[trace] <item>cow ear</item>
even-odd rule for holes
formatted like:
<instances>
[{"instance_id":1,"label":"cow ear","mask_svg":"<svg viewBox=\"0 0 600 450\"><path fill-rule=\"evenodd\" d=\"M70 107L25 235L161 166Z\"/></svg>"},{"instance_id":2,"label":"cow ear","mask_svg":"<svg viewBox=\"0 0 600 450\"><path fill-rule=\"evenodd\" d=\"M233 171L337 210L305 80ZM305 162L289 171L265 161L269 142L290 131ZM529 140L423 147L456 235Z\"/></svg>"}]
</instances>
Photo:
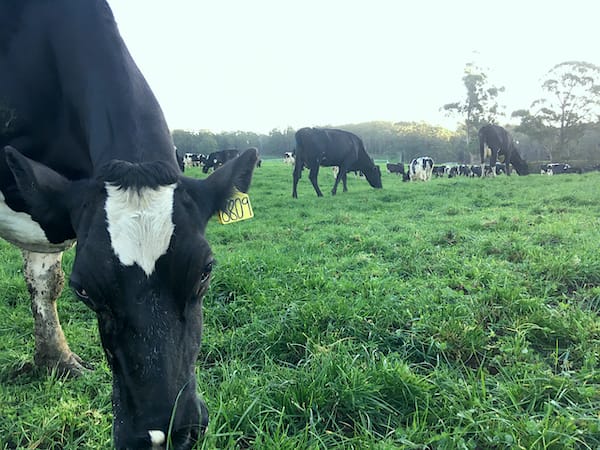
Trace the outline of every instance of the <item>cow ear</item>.
<instances>
[{"instance_id":1,"label":"cow ear","mask_svg":"<svg viewBox=\"0 0 600 450\"><path fill-rule=\"evenodd\" d=\"M41 224L60 224L64 225L70 223L70 217L64 196L72 182L50 168L26 157L12 147L8 146L4 148L6 161L15 179L19 191L30 211L32 218Z\"/></svg>"},{"instance_id":2,"label":"cow ear","mask_svg":"<svg viewBox=\"0 0 600 450\"><path fill-rule=\"evenodd\" d=\"M208 206L208 213L211 216L224 207L226 202L231 196L235 189L242 192L247 192L249 188L254 168L258 159L258 151L254 148L250 148L245 151L238 157L229 161L221 167L213 172L209 177L199 182L199 190L197 200L198 204Z\"/></svg>"}]
</instances>

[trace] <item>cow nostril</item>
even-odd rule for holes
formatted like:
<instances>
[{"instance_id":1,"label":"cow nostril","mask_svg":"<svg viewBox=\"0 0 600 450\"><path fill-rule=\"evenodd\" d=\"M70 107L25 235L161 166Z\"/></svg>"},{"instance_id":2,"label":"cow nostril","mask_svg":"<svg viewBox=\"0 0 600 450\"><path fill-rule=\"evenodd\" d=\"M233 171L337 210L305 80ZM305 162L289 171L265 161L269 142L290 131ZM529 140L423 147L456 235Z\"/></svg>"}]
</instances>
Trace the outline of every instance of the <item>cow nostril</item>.
<instances>
[{"instance_id":1,"label":"cow nostril","mask_svg":"<svg viewBox=\"0 0 600 450\"><path fill-rule=\"evenodd\" d=\"M152 444L153 449L158 448L164 444L165 444L166 439L165 438L165 433L159 430L149 430L148 432L150 436L150 440Z\"/></svg>"}]
</instances>

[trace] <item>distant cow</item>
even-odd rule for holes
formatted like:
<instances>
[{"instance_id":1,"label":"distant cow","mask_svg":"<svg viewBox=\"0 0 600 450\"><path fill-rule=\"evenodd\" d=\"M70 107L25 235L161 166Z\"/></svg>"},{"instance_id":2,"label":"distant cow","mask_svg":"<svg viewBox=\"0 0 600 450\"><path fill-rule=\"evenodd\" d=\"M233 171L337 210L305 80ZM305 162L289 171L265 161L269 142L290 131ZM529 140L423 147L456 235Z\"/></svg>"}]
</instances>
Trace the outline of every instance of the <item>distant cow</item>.
<instances>
[{"instance_id":1,"label":"distant cow","mask_svg":"<svg viewBox=\"0 0 600 450\"><path fill-rule=\"evenodd\" d=\"M235 149L229 149L210 153L206 158L203 164L203 173L208 173L209 169L216 170L228 161L233 159L239 156L239 150Z\"/></svg>"},{"instance_id":2,"label":"distant cow","mask_svg":"<svg viewBox=\"0 0 600 450\"><path fill-rule=\"evenodd\" d=\"M478 165L472 165L470 168L470 176L473 177L481 177L483 173L482 170L482 166Z\"/></svg>"},{"instance_id":3,"label":"distant cow","mask_svg":"<svg viewBox=\"0 0 600 450\"><path fill-rule=\"evenodd\" d=\"M510 164L512 164L519 175L528 175L529 172L526 161L521 158L509 133L502 127L495 125L485 125L479 131L480 156L481 166L484 167L486 158L489 156L489 164L492 169L491 174L496 176L496 164L499 155L503 155L506 166L506 174L510 176Z\"/></svg>"},{"instance_id":4,"label":"distant cow","mask_svg":"<svg viewBox=\"0 0 600 450\"><path fill-rule=\"evenodd\" d=\"M458 173L460 176L464 176L468 177L472 176L471 168L467 165L465 164L461 164L458 169Z\"/></svg>"},{"instance_id":5,"label":"distant cow","mask_svg":"<svg viewBox=\"0 0 600 450\"><path fill-rule=\"evenodd\" d=\"M295 158L293 152L285 152L284 154L283 161L285 164L294 165L295 161Z\"/></svg>"},{"instance_id":6,"label":"distant cow","mask_svg":"<svg viewBox=\"0 0 600 450\"><path fill-rule=\"evenodd\" d=\"M437 177L442 177L445 175L448 168L444 165L440 165L442 166L434 166L432 170L432 174Z\"/></svg>"},{"instance_id":7,"label":"distant cow","mask_svg":"<svg viewBox=\"0 0 600 450\"><path fill-rule=\"evenodd\" d=\"M206 160L207 156L200 153L186 153L184 157L184 161L185 167L198 167L202 165Z\"/></svg>"},{"instance_id":8,"label":"distant cow","mask_svg":"<svg viewBox=\"0 0 600 450\"><path fill-rule=\"evenodd\" d=\"M336 195L338 183L342 180L344 193L347 191L346 180L347 171L362 171L370 185L375 188L382 188L380 169L368 155L360 138L354 134L343 130L323 128L302 128L295 133L296 145L295 156L296 160L293 175L293 198L297 198L297 185L305 165L309 170L309 178L318 196L323 196L318 184L317 179L320 166L338 166L339 170L332 189L332 195Z\"/></svg>"},{"instance_id":9,"label":"distant cow","mask_svg":"<svg viewBox=\"0 0 600 450\"><path fill-rule=\"evenodd\" d=\"M584 171L580 168L576 168L572 167L567 163L549 163L541 166L540 174L553 175L575 173L580 174Z\"/></svg>"},{"instance_id":10,"label":"distant cow","mask_svg":"<svg viewBox=\"0 0 600 450\"><path fill-rule=\"evenodd\" d=\"M405 174L405 170L404 165L403 163L388 163L387 162L386 167L389 173L399 175L403 175Z\"/></svg>"},{"instance_id":11,"label":"distant cow","mask_svg":"<svg viewBox=\"0 0 600 450\"><path fill-rule=\"evenodd\" d=\"M412 182L417 180L424 181L428 181L431 179L434 165L434 160L430 157L418 157L420 158L413 159L409 165L409 177Z\"/></svg>"}]
</instances>

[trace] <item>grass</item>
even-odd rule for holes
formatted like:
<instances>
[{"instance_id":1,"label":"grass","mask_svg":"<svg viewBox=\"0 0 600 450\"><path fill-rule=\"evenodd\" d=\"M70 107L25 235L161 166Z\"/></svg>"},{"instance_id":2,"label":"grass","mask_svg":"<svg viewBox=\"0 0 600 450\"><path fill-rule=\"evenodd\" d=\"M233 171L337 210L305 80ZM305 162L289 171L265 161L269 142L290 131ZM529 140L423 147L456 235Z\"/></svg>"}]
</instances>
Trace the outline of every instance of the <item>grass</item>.
<instances>
[{"instance_id":1,"label":"grass","mask_svg":"<svg viewBox=\"0 0 600 450\"><path fill-rule=\"evenodd\" d=\"M328 196L334 178L324 169L319 180L326 197L317 199L305 173L299 185L297 201L291 198L291 168L278 161L266 161L256 171L250 193L256 218L231 225L208 224L207 235L218 262L205 304L205 334L197 371L199 388L209 408L211 421L205 438L197 449L600 449L600 173L556 176L500 177L493 179L436 179L428 183L402 183L398 177L384 174L384 190L372 190L365 181L349 177L349 192ZM104 449L111 446L110 372L104 363L94 316L66 289L58 303L61 320L71 347L96 369L81 379L67 381L22 369L32 359L32 320L17 250L1 242L0 293L0 449ZM63 262L68 272L73 256L66 254Z\"/></svg>"}]
</instances>

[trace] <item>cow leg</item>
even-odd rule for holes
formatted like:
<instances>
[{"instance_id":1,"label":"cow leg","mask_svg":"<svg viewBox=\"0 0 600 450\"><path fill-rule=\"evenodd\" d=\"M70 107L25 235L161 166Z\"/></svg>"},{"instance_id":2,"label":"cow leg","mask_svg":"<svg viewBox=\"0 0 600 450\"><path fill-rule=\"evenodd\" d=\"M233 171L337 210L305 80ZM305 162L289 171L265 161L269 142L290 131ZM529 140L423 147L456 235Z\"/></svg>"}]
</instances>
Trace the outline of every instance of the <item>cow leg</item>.
<instances>
[{"instance_id":1,"label":"cow leg","mask_svg":"<svg viewBox=\"0 0 600 450\"><path fill-rule=\"evenodd\" d=\"M491 150L490 161L490 171L492 176L495 177L496 175L496 165L498 154L499 153L497 149L493 149Z\"/></svg>"},{"instance_id":2,"label":"cow leg","mask_svg":"<svg viewBox=\"0 0 600 450\"><path fill-rule=\"evenodd\" d=\"M303 164L302 161L296 160L293 173L293 198L297 198L297 184L301 177L303 168Z\"/></svg>"},{"instance_id":3,"label":"cow leg","mask_svg":"<svg viewBox=\"0 0 600 450\"><path fill-rule=\"evenodd\" d=\"M52 370L56 370L59 375L77 376L85 370L82 361L76 354L72 353L67 343L59 321L56 306L56 300L64 286L64 274L61 267L62 253L38 253L23 250L25 280L31 297L31 305L34 321L35 347L34 360L36 366Z\"/></svg>"},{"instance_id":4,"label":"cow leg","mask_svg":"<svg viewBox=\"0 0 600 450\"><path fill-rule=\"evenodd\" d=\"M510 176L511 175L511 171L510 162L512 155L512 151L507 151L506 153L505 151L505 156L504 160L505 166L505 172L507 176Z\"/></svg>"},{"instance_id":5,"label":"cow leg","mask_svg":"<svg viewBox=\"0 0 600 450\"><path fill-rule=\"evenodd\" d=\"M346 182L346 171L345 167L341 166L340 165L331 193L333 194L331 195L336 195L338 186L340 181L344 182L343 183L344 191L345 193L347 191Z\"/></svg>"},{"instance_id":6,"label":"cow leg","mask_svg":"<svg viewBox=\"0 0 600 450\"><path fill-rule=\"evenodd\" d=\"M319 166L318 164L309 170L309 178L318 196L318 197L322 197L323 195L318 185L318 179Z\"/></svg>"}]
</instances>

